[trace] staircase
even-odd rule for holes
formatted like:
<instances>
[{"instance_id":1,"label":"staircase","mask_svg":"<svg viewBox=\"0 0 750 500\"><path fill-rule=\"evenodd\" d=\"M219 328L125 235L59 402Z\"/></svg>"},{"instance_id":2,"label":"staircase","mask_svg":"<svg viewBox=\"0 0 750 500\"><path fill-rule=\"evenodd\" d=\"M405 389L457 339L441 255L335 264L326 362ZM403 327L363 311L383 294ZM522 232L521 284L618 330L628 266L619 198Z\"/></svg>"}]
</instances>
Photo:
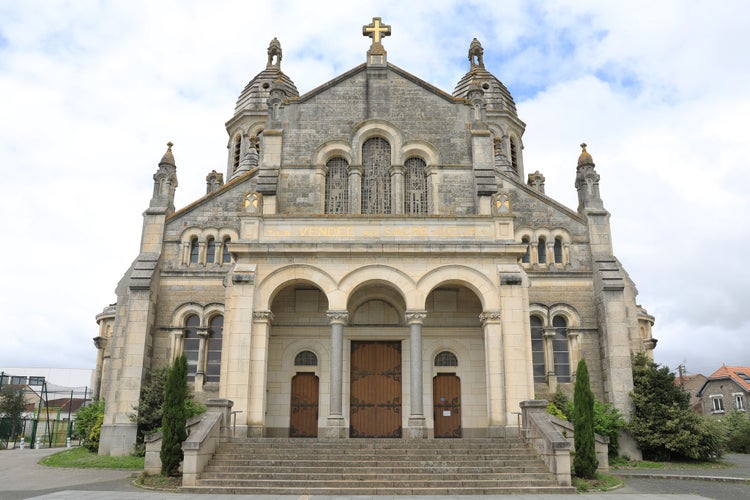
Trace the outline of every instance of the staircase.
<instances>
[{"instance_id":1,"label":"staircase","mask_svg":"<svg viewBox=\"0 0 750 500\"><path fill-rule=\"evenodd\" d=\"M375 439L318 440L312 439L257 438L253 439L235 439L222 443L195 486L180 488L183 493L326 495L451 495L575 493L575 488L558 486L532 448L518 441L502 439L448 439L426 440Z\"/></svg>"}]
</instances>

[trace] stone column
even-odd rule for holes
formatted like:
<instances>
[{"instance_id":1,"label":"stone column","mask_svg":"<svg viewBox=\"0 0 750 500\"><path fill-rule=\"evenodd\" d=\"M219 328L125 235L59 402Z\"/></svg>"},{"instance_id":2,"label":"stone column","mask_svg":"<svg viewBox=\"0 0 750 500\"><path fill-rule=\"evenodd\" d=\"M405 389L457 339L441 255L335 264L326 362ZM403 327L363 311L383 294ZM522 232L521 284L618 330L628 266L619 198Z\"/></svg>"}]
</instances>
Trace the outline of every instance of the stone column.
<instances>
[{"instance_id":1,"label":"stone column","mask_svg":"<svg viewBox=\"0 0 750 500\"><path fill-rule=\"evenodd\" d=\"M350 213L357 214L361 214L361 182L363 170L362 165L350 165L348 170L349 190L349 207Z\"/></svg>"},{"instance_id":2,"label":"stone column","mask_svg":"<svg viewBox=\"0 0 750 500\"><path fill-rule=\"evenodd\" d=\"M555 329L550 326L546 326L543 331L545 358L545 371L548 384L550 384L550 392L556 392L556 385L553 380L555 377L554 350L554 345Z\"/></svg>"},{"instance_id":3,"label":"stone column","mask_svg":"<svg viewBox=\"0 0 750 500\"><path fill-rule=\"evenodd\" d=\"M98 336L93 339L97 349L96 368L95 367L94 385L92 389L93 397L92 395L93 400L98 400L100 396L103 368L104 353L108 343L108 339L106 337Z\"/></svg>"},{"instance_id":4,"label":"stone column","mask_svg":"<svg viewBox=\"0 0 750 500\"><path fill-rule=\"evenodd\" d=\"M423 370L422 347L422 328L423 322L426 317L426 311L407 311L405 315L406 321L410 328L410 363L411 367L410 386L410 392L411 396L410 401L411 410L408 425L408 437L411 439L423 439L427 437L427 430L423 407Z\"/></svg>"},{"instance_id":5,"label":"stone column","mask_svg":"<svg viewBox=\"0 0 750 500\"><path fill-rule=\"evenodd\" d=\"M571 382L575 382L575 377L578 363L581 359L580 354L580 331L568 329L569 349L569 355L571 375Z\"/></svg>"},{"instance_id":6,"label":"stone column","mask_svg":"<svg viewBox=\"0 0 750 500\"><path fill-rule=\"evenodd\" d=\"M185 333L183 327L171 329L171 341L170 360L170 364L174 362L175 358L183 351L183 341Z\"/></svg>"},{"instance_id":7,"label":"stone column","mask_svg":"<svg viewBox=\"0 0 750 500\"><path fill-rule=\"evenodd\" d=\"M189 265L190 253L190 248L191 244L189 240L182 243L182 261L183 265Z\"/></svg>"},{"instance_id":8,"label":"stone column","mask_svg":"<svg viewBox=\"0 0 750 500\"><path fill-rule=\"evenodd\" d=\"M404 214L404 169L403 165L392 165L389 170L391 182L391 205L393 214Z\"/></svg>"},{"instance_id":9,"label":"stone column","mask_svg":"<svg viewBox=\"0 0 750 500\"><path fill-rule=\"evenodd\" d=\"M427 210L428 214L435 213L439 205L437 197L438 192L437 186L439 182L439 178L437 173L437 169L432 165L428 165L425 170L427 190Z\"/></svg>"},{"instance_id":10,"label":"stone column","mask_svg":"<svg viewBox=\"0 0 750 500\"><path fill-rule=\"evenodd\" d=\"M343 400L342 396L343 376L343 329L348 320L348 311L341 311L329 310L327 314L331 328L330 402L326 433L327 437L334 438L346 438L347 435L345 421L343 414Z\"/></svg>"},{"instance_id":11,"label":"stone column","mask_svg":"<svg viewBox=\"0 0 750 500\"><path fill-rule=\"evenodd\" d=\"M208 333L207 328L203 327L197 331L199 339L198 359L197 363L194 387L195 392L202 392L205 379L205 367L206 349Z\"/></svg>"},{"instance_id":12,"label":"stone column","mask_svg":"<svg viewBox=\"0 0 750 500\"><path fill-rule=\"evenodd\" d=\"M270 324L273 319L272 311L255 311L253 315L253 328L251 336L250 363L250 394L248 406L248 437L260 437L264 436L266 393L266 384L268 353L268 343Z\"/></svg>"},{"instance_id":13,"label":"stone column","mask_svg":"<svg viewBox=\"0 0 750 500\"><path fill-rule=\"evenodd\" d=\"M199 241L198 244L199 249L198 260L198 265L203 266L205 266L206 260L206 242L204 241Z\"/></svg>"},{"instance_id":14,"label":"stone column","mask_svg":"<svg viewBox=\"0 0 750 500\"><path fill-rule=\"evenodd\" d=\"M504 436L506 422L505 413L505 387L503 383L505 376L505 365L503 357L502 318L499 311L485 311L480 316L483 325L484 333L486 364L486 388L487 392L489 433L490 437Z\"/></svg>"}]
</instances>

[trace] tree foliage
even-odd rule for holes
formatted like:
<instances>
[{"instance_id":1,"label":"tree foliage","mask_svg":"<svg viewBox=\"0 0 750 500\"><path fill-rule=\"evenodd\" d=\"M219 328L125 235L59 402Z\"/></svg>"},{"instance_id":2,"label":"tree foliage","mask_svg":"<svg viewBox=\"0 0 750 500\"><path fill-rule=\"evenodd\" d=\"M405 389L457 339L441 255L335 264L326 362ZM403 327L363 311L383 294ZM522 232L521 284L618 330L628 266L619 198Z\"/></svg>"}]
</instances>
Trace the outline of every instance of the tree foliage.
<instances>
[{"instance_id":1,"label":"tree foliage","mask_svg":"<svg viewBox=\"0 0 750 500\"><path fill-rule=\"evenodd\" d=\"M101 431L101 427L103 423L105 405L104 400L97 400L86 406L81 407L76 413L76 418L73 433L73 437L81 439L84 447L93 452L98 452Z\"/></svg>"},{"instance_id":2,"label":"tree foliage","mask_svg":"<svg viewBox=\"0 0 750 500\"><path fill-rule=\"evenodd\" d=\"M731 452L750 454L750 414L738 410L734 410L727 415L722 421L726 431L727 443L727 450Z\"/></svg>"},{"instance_id":3,"label":"tree foliage","mask_svg":"<svg viewBox=\"0 0 750 500\"><path fill-rule=\"evenodd\" d=\"M0 394L0 416L6 423L3 427L7 433L6 438L13 438L22 430L21 419L22 415L25 409L25 401L22 391L8 391Z\"/></svg>"},{"instance_id":4,"label":"tree foliage","mask_svg":"<svg viewBox=\"0 0 750 500\"><path fill-rule=\"evenodd\" d=\"M177 476L180 463L183 458L182 444L187 437L185 426L186 418L185 403L188 397L187 372L187 362L184 354L177 357L168 372L166 381L162 423L162 443L160 456L162 464L162 474L166 476Z\"/></svg>"},{"instance_id":5,"label":"tree foliage","mask_svg":"<svg viewBox=\"0 0 750 500\"><path fill-rule=\"evenodd\" d=\"M645 458L650 460L667 461L675 459L714 460L721 456L725 442L725 438L720 427L694 412L689 404L689 395L674 383L675 375L666 365L661 367L652 361L644 354L638 353L633 360L633 369L634 389L632 398L634 405L633 416L627 427L641 449Z\"/></svg>"},{"instance_id":6,"label":"tree foliage","mask_svg":"<svg viewBox=\"0 0 750 500\"><path fill-rule=\"evenodd\" d=\"M573 467L576 476L584 478L594 478L598 464L596 457L594 434L594 397L590 387L588 370L585 360L581 359L577 367L574 394L574 413L573 417L575 454L573 462Z\"/></svg>"}]
</instances>

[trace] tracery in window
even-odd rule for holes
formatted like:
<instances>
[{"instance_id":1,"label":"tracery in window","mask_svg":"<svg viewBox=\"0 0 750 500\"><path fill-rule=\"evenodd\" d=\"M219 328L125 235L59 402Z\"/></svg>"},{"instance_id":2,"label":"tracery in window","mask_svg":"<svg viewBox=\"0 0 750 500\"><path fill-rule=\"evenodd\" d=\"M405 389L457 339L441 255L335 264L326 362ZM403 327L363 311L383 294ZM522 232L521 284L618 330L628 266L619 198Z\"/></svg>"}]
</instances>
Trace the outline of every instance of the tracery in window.
<instances>
[{"instance_id":1,"label":"tracery in window","mask_svg":"<svg viewBox=\"0 0 750 500\"><path fill-rule=\"evenodd\" d=\"M349 212L348 189L348 162L343 158L339 157L335 157L326 162L327 174L326 172L325 201L325 213L330 214L345 214Z\"/></svg>"},{"instance_id":2,"label":"tracery in window","mask_svg":"<svg viewBox=\"0 0 750 500\"><path fill-rule=\"evenodd\" d=\"M454 366L458 366L458 361L456 356L452 352L446 351L442 351L435 357L434 366L439 367L443 366L447 366L451 367Z\"/></svg>"},{"instance_id":3,"label":"tracery in window","mask_svg":"<svg viewBox=\"0 0 750 500\"><path fill-rule=\"evenodd\" d=\"M427 185L425 173L426 164L422 158L408 158L404 164L405 175L404 184L404 212L407 214L427 214Z\"/></svg>"},{"instance_id":4,"label":"tracery in window","mask_svg":"<svg viewBox=\"0 0 750 500\"><path fill-rule=\"evenodd\" d=\"M317 356L313 352L309 351L302 351L296 355L294 362L294 366L317 366L318 364Z\"/></svg>"},{"instance_id":5,"label":"tracery in window","mask_svg":"<svg viewBox=\"0 0 750 500\"><path fill-rule=\"evenodd\" d=\"M391 150L390 145L385 139L378 137L368 139L363 145L362 152L363 175L361 192L362 214L391 214L391 184L389 170L391 166Z\"/></svg>"},{"instance_id":6,"label":"tracery in window","mask_svg":"<svg viewBox=\"0 0 750 500\"><path fill-rule=\"evenodd\" d=\"M192 314L185 320L185 326L183 344L183 353L187 359L188 371L188 380L194 380L197 370L198 365L199 349L200 344L198 334L198 328L200 325L200 318L196 315Z\"/></svg>"},{"instance_id":7,"label":"tracery in window","mask_svg":"<svg viewBox=\"0 0 750 500\"><path fill-rule=\"evenodd\" d=\"M534 382L539 383L543 383L546 381L545 358L545 354L543 330L543 321L537 316L531 316L530 321L531 329L532 361Z\"/></svg>"},{"instance_id":8,"label":"tracery in window","mask_svg":"<svg viewBox=\"0 0 750 500\"><path fill-rule=\"evenodd\" d=\"M213 264L215 261L216 244L214 238L208 238L206 248L206 260L207 264Z\"/></svg>"},{"instance_id":9,"label":"tracery in window","mask_svg":"<svg viewBox=\"0 0 750 500\"><path fill-rule=\"evenodd\" d=\"M553 348L554 370L558 382L567 383L571 381L571 376L568 343L567 320L562 316L555 316L553 319L553 326L555 330L555 334L553 340Z\"/></svg>"},{"instance_id":10,"label":"tracery in window","mask_svg":"<svg viewBox=\"0 0 750 500\"><path fill-rule=\"evenodd\" d=\"M206 359L205 382L220 382L221 357L223 340L223 316L218 315L211 318L209 325L209 334L206 347Z\"/></svg>"}]
</instances>

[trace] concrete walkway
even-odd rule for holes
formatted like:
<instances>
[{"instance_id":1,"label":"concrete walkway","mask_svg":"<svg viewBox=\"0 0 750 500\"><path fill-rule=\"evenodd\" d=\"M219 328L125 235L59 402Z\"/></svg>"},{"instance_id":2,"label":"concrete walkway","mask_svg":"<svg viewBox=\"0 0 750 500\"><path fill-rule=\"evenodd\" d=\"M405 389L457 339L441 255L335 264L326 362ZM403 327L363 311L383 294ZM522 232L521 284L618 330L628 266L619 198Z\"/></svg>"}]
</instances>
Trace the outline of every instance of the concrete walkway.
<instances>
[{"instance_id":1,"label":"concrete walkway","mask_svg":"<svg viewBox=\"0 0 750 500\"><path fill-rule=\"evenodd\" d=\"M670 469L666 468L652 469L612 469L609 473L622 477L639 477L657 479L685 479L743 483L750 482L750 454L726 454L721 460L732 465L727 468L722 468L710 469L702 468Z\"/></svg>"},{"instance_id":2,"label":"concrete walkway","mask_svg":"<svg viewBox=\"0 0 750 500\"><path fill-rule=\"evenodd\" d=\"M31 498L48 500L55 499L97 500L103 498L115 500L157 499L206 500L205 495L152 492L130 485L131 477L136 471L121 471L90 469L65 469L46 467L38 464L40 459L61 450L57 449L23 450L0 450L0 498L10 500ZM725 460L736 465L730 468L711 470L686 470L630 471L611 471L619 475L635 475L647 477L651 475L679 475L685 477L706 476L720 480L724 478L743 478L750 481L750 455L728 455ZM586 500L603 499L616 495L616 500L697 500L717 497L691 494L633 493L620 490L614 492L585 494ZM281 500L364 499L373 498L378 500L414 498L423 500L427 497L361 497L257 495L218 495L210 497L226 500ZM504 495L482 497L495 500L544 500L553 497L557 499L580 500L580 495ZM452 497L429 497L439 500L446 500ZM750 486L746 487L750 497Z\"/></svg>"}]
</instances>

